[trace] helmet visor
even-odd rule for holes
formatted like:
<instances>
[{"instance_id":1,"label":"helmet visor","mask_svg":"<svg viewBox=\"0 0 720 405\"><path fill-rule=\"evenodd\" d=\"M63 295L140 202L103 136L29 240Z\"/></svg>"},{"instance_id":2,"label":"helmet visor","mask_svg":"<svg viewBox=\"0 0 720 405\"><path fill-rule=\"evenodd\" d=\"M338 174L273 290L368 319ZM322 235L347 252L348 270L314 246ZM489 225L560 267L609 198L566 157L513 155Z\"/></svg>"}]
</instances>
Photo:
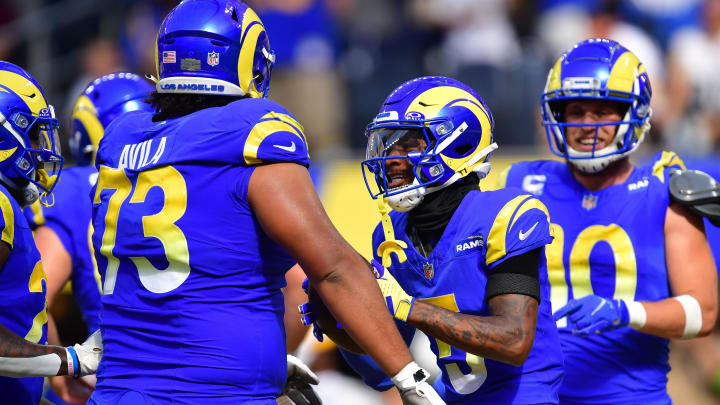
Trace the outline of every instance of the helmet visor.
<instances>
[{"instance_id":1,"label":"helmet visor","mask_svg":"<svg viewBox=\"0 0 720 405\"><path fill-rule=\"evenodd\" d=\"M411 152L424 152L428 143L423 129L419 127L402 127L398 128L389 127L370 130L367 134L368 138L368 142L366 152L366 158L369 159L381 157L386 157L392 154L404 156Z\"/></svg>"}]
</instances>

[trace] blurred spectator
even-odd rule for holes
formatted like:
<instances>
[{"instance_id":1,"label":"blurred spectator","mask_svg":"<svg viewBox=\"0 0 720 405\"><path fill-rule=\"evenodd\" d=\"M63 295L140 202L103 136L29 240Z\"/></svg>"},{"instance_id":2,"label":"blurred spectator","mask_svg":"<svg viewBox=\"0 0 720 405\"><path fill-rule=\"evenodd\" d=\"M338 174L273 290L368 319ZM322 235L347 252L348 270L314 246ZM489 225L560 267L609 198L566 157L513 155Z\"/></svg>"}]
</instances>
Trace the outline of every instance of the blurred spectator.
<instances>
[{"instance_id":1,"label":"blurred spectator","mask_svg":"<svg viewBox=\"0 0 720 405\"><path fill-rule=\"evenodd\" d=\"M149 73L155 75L155 42L158 30L163 18L177 2L154 0L156 1L142 1L130 6L125 15L125 23L120 34L120 44L125 55L130 71L143 75Z\"/></svg>"},{"instance_id":2,"label":"blurred spectator","mask_svg":"<svg viewBox=\"0 0 720 405\"><path fill-rule=\"evenodd\" d=\"M287 107L304 126L312 157L322 160L343 155L347 143L345 138L347 110L345 90L337 67L339 48L333 12L342 13L349 4L347 0L256 0L248 2L258 13L269 35L271 47L276 53L277 62L273 71L269 97Z\"/></svg>"},{"instance_id":3,"label":"blurred spectator","mask_svg":"<svg viewBox=\"0 0 720 405\"><path fill-rule=\"evenodd\" d=\"M476 90L490 107L495 121L495 136L501 146L533 144L534 127L534 103L527 100L535 100L542 87L545 67L538 64L538 59L531 47L523 48L511 20L523 6L520 1L492 0L479 2L472 0L415 0L412 4L413 13L419 22L444 29L444 38L439 48L427 51L425 69L428 73L452 76Z\"/></svg>"},{"instance_id":4,"label":"blurred spectator","mask_svg":"<svg viewBox=\"0 0 720 405\"><path fill-rule=\"evenodd\" d=\"M73 82L68 91L65 98L65 103L58 108L63 112L59 117L61 121L61 129L67 131L71 127L70 123L73 108L75 101L89 83L96 78L111 73L127 70L124 63L123 55L115 42L109 39L101 38L97 38L90 41L83 49L81 61L82 71L76 75L77 79ZM66 133L63 139L68 139L69 134ZM67 150L64 146L63 149Z\"/></svg>"},{"instance_id":5,"label":"blurred spectator","mask_svg":"<svg viewBox=\"0 0 720 405\"><path fill-rule=\"evenodd\" d=\"M13 32L7 28L8 24L12 22L15 17L12 9L9 4L4 5L0 9L0 60L6 60L10 59L10 52L13 41Z\"/></svg>"},{"instance_id":6,"label":"blurred spectator","mask_svg":"<svg viewBox=\"0 0 720 405\"><path fill-rule=\"evenodd\" d=\"M702 27L685 29L679 32L670 40L668 62L669 73L668 80L669 89L673 97L669 100L668 117L669 122L664 133L666 147L686 155L702 155L720 151L720 0L705 0L703 7L704 20Z\"/></svg>"},{"instance_id":7,"label":"blurred spectator","mask_svg":"<svg viewBox=\"0 0 720 405\"><path fill-rule=\"evenodd\" d=\"M506 0L488 0L481 2L474 0L416 0L413 4L415 16L422 22L438 26L446 31L445 38L441 48L449 74L466 65L488 65L501 69L519 62L521 55L521 48L517 37L510 22L509 13L510 2Z\"/></svg>"},{"instance_id":8,"label":"blurred spectator","mask_svg":"<svg viewBox=\"0 0 720 405\"><path fill-rule=\"evenodd\" d=\"M655 102L655 93L656 87L665 77L662 52L654 39L637 26L622 20L619 12L620 0L589 0L581 2L571 2L561 10L554 8L541 16L538 28L538 34L548 48L549 54L556 55L562 53L575 43L584 39L594 37L600 37L616 40L637 55L643 62L653 83L653 98Z\"/></svg>"},{"instance_id":9,"label":"blurred spectator","mask_svg":"<svg viewBox=\"0 0 720 405\"><path fill-rule=\"evenodd\" d=\"M624 0L622 3L622 12L625 17L634 24L643 27L646 31L650 33L663 49L666 49L668 42L675 32L684 28L698 26L701 24L702 0Z\"/></svg>"},{"instance_id":10,"label":"blurred spectator","mask_svg":"<svg viewBox=\"0 0 720 405\"><path fill-rule=\"evenodd\" d=\"M571 45L587 37L590 18L591 13L598 7L599 0L538 0L539 12L537 31L538 36L546 48L547 58L552 58L563 53Z\"/></svg>"}]
</instances>

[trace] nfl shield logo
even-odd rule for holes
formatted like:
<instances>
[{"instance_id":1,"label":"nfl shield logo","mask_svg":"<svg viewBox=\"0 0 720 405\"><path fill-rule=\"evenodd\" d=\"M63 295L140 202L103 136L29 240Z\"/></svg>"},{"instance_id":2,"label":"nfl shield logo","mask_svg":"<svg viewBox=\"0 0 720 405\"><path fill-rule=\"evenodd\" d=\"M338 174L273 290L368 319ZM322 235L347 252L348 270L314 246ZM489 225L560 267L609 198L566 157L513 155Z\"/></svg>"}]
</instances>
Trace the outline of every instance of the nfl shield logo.
<instances>
[{"instance_id":1,"label":"nfl shield logo","mask_svg":"<svg viewBox=\"0 0 720 405\"><path fill-rule=\"evenodd\" d=\"M596 195L588 194L587 194L583 196L582 207L588 211L593 209L596 207L598 198Z\"/></svg>"},{"instance_id":2,"label":"nfl shield logo","mask_svg":"<svg viewBox=\"0 0 720 405\"><path fill-rule=\"evenodd\" d=\"M209 52L207 56L207 61L208 65L213 66L217 66L219 63L219 53L215 52Z\"/></svg>"},{"instance_id":3,"label":"nfl shield logo","mask_svg":"<svg viewBox=\"0 0 720 405\"><path fill-rule=\"evenodd\" d=\"M426 279L431 280L434 276L434 267L432 263L427 262L423 264L424 276L425 274Z\"/></svg>"}]
</instances>

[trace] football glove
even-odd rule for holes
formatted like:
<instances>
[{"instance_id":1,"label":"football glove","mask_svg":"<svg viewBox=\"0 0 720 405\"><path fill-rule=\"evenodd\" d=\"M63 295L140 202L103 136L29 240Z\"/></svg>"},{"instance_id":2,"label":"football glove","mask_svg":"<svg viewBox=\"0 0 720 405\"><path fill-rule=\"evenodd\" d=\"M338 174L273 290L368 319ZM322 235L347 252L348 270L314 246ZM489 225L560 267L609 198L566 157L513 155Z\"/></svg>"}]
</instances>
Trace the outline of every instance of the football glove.
<instances>
[{"instance_id":1,"label":"football glove","mask_svg":"<svg viewBox=\"0 0 720 405\"><path fill-rule=\"evenodd\" d=\"M406 293L391 273L387 269L373 258L372 263L378 284L385 299L391 314L397 319L406 322L414 304L415 298Z\"/></svg>"},{"instance_id":2,"label":"football glove","mask_svg":"<svg viewBox=\"0 0 720 405\"><path fill-rule=\"evenodd\" d=\"M310 325L314 326L312 331L313 335L319 342L323 342L324 330L317 324L316 319L313 313L312 306L310 302L306 302L299 305L298 310L301 315L301 323L304 325ZM302 284L302 288L306 295L308 294L308 290L309 282L308 278L305 278Z\"/></svg>"},{"instance_id":3,"label":"football glove","mask_svg":"<svg viewBox=\"0 0 720 405\"><path fill-rule=\"evenodd\" d=\"M407 364L398 374L391 378L392 381L398 389L400 393L403 405L444 405L445 403L430 384L426 382L430 375L429 373L414 362Z\"/></svg>"},{"instance_id":4,"label":"football glove","mask_svg":"<svg viewBox=\"0 0 720 405\"><path fill-rule=\"evenodd\" d=\"M621 300L611 300L595 295L589 295L578 299L573 299L554 313L554 317L556 321L564 317L568 317L568 322L573 334L584 336L595 334L629 325L629 314L626 303Z\"/></svg>"},{"instance_id":5,"label":"football glove","mask_svg":"<svg viewBox=\"0 0 720 405\"><path fill-rule=\"evenodd\" d=\"M68 374L77 378L91 374L95 374L102 356L103 346L101 332L98 330L90 335L84 343L65 348L67 351Z\"/></svg>"},{"instance_id":6,"label":"football glove","mask_svg":"<svg viewBox=\"0 0 720 405\"><path fill-rule=\"evenodd\" d=\"M322 405L322 402L314 391L310 384L317 385L319 381L318 377L299 359L291 355L287 355L287 367L288 377L282 395L286 397L295 405ZM284 403L288 403L286 400Z\"/></svg>"}]
</instances>

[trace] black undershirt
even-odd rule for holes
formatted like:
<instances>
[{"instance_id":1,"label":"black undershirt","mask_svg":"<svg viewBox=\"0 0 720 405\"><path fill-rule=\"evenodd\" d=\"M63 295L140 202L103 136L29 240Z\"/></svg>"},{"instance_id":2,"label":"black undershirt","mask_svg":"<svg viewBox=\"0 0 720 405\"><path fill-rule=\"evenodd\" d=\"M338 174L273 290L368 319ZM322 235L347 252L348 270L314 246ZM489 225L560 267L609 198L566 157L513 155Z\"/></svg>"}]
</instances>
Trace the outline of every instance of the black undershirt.
<instances>
[{"instance_id":1,"label":"black undershirt","mask_svg":"<svg viewBox=\"0 0 720 405\"><path fill-rule=\"evenodd\" d=\"M436 245L457 208L468 193L474 190L479 190L479 178L475 173L471 173L460 181L437 192L426 195L421 204L409 212L406 232L410 237L413 244L422 252L426 252L425 256L429 255Z\"/></svg>"}]
</instances>

